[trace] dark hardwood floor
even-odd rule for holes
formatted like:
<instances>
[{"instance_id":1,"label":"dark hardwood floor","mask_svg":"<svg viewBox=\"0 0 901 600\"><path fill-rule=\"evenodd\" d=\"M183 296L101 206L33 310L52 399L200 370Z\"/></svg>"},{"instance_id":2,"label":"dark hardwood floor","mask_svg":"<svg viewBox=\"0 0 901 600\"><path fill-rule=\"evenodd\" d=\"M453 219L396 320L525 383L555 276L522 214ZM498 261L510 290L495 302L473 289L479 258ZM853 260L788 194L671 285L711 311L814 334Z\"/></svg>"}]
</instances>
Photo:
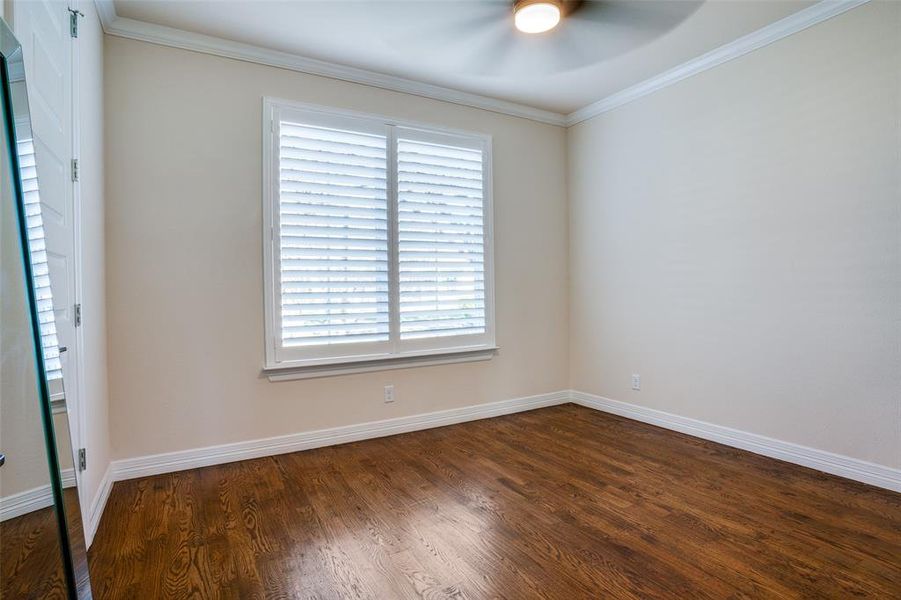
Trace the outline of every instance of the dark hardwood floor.
<instances>
[{"instance_id":1,"label":"dark hardwood floor","mask_svg":"<svg viewBox=\"0 0 901 600\"><path fill-rule=\"evenodd\" d=\"M573 405L565 405L504 417L351 444L116 483L91 551L91 572L95 598L561 598L901 598L901 495Z\"/></svg>"},{"instance_id":2,"label":"dark hardwood floor","mask_svg":"<svg viewBox=\"0 0 901 600\"><path fill-rule=\"evenodd\" d=\"M46 600L67 598L67 587L62 565L62 554L58 526L54 507L47 507L0 522L0 600ZM87 580L87 561L82 532L83 528L76 489L72 487L64 490L65 511L68 521L72 550L71 554L75 571L76 580L80 590L84 590ZM81 597L90 597L83 592Z\"/></svg>"},{"instance_id":3,"label":"dark hardwood floor","mask_svg":"<svg viewBox=\"0 0 901 600\"><path fill-rule=\"evenodd\" d=\"M48 507L7 520L0 523L0 598L22 600L66 599L66 584L63 570L58 529L53 507Z\"/></svg>"}]
</instances>

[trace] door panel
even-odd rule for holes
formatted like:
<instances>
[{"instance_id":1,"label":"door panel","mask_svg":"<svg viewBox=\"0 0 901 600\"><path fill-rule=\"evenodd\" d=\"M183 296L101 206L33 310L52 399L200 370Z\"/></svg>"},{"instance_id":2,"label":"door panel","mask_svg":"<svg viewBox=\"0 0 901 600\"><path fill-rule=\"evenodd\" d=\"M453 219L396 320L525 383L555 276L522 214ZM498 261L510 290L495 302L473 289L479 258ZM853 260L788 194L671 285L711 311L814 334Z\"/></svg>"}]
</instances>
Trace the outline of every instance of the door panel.
<instances>
[{"instance_id":1,"label":"door panel","mask_svg":"<svg viewBox=\"0 0 901 600\"><path fill-rule=\"evenodd\" d=\"M74 307L77 301L77 261L75 240L76 228L73 181L71 175L71 159L73 155L72 92L72 39L70 35L68 4L57 0L16 0L13 15L15 33L22 45L25 64L35 152L39 175L38 184L57 334L59 345L68 350L60 356L73 445L76 449L81 443L77 344Z\"/></svg>"}]
</instances>

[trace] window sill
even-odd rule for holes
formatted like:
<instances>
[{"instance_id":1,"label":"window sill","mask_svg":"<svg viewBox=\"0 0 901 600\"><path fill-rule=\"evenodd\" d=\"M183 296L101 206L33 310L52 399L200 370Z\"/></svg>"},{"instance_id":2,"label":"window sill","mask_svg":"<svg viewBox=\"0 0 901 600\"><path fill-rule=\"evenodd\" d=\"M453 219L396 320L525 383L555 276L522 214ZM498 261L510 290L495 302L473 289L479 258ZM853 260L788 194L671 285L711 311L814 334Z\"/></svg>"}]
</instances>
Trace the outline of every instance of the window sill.
<instances>
[{"instance_id":1,"label":"window sill","mask_svg":"<svg viewBox=\"0 0 901 600\"><path fill-rule=\"evenodd\" d=\"M311 365L298 365L286 364L264 368L263 373L271 382L316 378L387 370L490 360L500 350L496 345L474 349L470 348L437 353L427 353L416 355L395 356L338 363Z\"/></svg>"}]
</instances>

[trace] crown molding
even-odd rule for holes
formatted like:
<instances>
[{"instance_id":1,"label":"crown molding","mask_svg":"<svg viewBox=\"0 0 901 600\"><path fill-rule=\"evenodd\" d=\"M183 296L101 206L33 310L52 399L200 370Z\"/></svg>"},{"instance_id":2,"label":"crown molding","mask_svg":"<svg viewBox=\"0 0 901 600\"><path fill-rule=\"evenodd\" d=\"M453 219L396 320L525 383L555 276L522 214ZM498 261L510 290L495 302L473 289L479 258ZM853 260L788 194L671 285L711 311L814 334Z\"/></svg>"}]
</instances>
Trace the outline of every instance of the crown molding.
<instances>
[{"instance_id":1,"label":"crown molding","mask_svg":"<svg viewBox=\"0 0 901 600\"><path fill-rule=\"evenodd\" d=\"M117 18L116 10L114 5L113 0L93 0L103 29L106 33L107 28L110 27Z\"/></svg>"},{"instance_id":2,"label":"crown molding","mask_svg":"<svg viewBox=\"0 0 901 600\"><path fill-rule=\"evenodd\" d=\"M95 0L105 34L270 66L331 78L443 101L559 126L565 125L565 115L520 104L357 68L337 64L215 37L116 16L112 0Z\"/></svg>"},{"instance_id":3,"label":"crown molding","mask_svg":"<svg viewBox=\"0 0 901 600\"><path fill-rule=\"evenodd\" d=\"M559 126L569 127L648 95L697 74L754 51L866 3L871 0L823 0L809 7L675 67L566 115L511 102L393 76L205 35L116 16L113 0L94 0L105 34L301 72L449 102Z\"/></svg>"},{"instance_id":4,"label":"crown molding","mask_svg":"<svg viewBox=\"0 0 901 600\"><path fill-rule=\"evenodd\" d=\"M635 85L613 94L567 115L565 125L569 127L655 92L697 74L754 51L866 3L871 0L821 0L820 2L684 63Z\"/></svg>"}]
</instances>

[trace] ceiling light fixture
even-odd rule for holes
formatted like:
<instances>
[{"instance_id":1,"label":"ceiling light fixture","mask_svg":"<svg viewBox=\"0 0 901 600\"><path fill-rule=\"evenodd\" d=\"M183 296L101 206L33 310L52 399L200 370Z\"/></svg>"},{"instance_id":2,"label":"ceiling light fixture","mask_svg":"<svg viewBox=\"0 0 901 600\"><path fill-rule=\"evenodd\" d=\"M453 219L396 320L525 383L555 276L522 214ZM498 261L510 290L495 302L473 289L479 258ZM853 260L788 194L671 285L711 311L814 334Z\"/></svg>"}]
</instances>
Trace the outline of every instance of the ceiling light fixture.
<instances>
[{"instance_id":1,"label":"ceiling light fixture","mask_svg":"<svg viewBox=\"0 0 901 600\"><path fill-rule=\"evenodd\" d=\"M514 4L514 20L516 28L525 33L542 33L553 29L559 22L561 18L561 8L559 0L517 0Z\"/></svg>"}]
</instances>

